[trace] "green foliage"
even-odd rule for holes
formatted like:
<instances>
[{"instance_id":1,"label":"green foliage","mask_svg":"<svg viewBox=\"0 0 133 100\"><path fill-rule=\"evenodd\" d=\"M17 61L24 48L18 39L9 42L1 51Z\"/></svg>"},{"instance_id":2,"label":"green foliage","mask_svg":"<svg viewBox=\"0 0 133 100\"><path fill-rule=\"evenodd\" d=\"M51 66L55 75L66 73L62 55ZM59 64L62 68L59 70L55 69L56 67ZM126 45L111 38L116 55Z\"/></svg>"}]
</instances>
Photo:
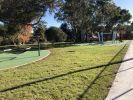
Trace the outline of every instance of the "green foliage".
<instances>
[{"instance_id":1,"label":"green foliage","mask_svg":"<svg viewBox=\"0 0 133 100\"><path fill-rule=\"evenodd\" d=\"M25 25L23 24L24 25L18 24L14 25L10 24L7 24L7 33L6 31L7 35L13 35L24 32L25 30Z\"/></svg>"},{"instance_id":2,"label":"green foliage","mask_svg":"<svg viewBox=\"0 0 133 100\"><path fill-rule=\"evenodd\" d=\"M126 29L125 27L125 34L124 39L128 39L132 40L133 38L132 27L129 25L125 25Z\"/></svg>"},{"instance_id":3,"label":"green foliage","mask_svg":"<svg viewBox=\"0 0 133 100\"><path fill-rule=\"evenodd\" d=\"M7 30L7 29L4 25L0 24L0 36L4 36Z\"/></svg>"},{"instance_id":4,"label":"green foliage","mask_svg":"<svg viewBox=\"0 0 133 100\"><path fill-rule=\"evenodd\" d=\"M40 21L36 26L34 29L34 36L40 36L40 41L44 42L47 41L46 38L45 34L46 28L46 22L44 21Z\"/></svg>"},{"instance_id":5,"label":"green foliage","mask_svg":"<svg viewBox=\"0 0 133 100\"><path fill-rule=\"evenodd\" d=\"M129 22L129 21L131 18L132 17L129 11L130 10L122 9L120 11L120 16L121 18L120 23L123 24Z\"/></svg>"},{"instance_id":6,"label":"green foliage","mask_svg":"<svg viewBox=\"0 0 133 100\"><path fill-rule=\"evenodd\" d=\"M47 29L45 33L48 41L53 42L62 42L66 41L67 37L66 33L63 32L60 28L54 27L49 27L51 28Z\"/></svg>"},{"instance_id":7,"label":"green foliage","mask_svg":"<svg viewBox=\"0 0 133 100\"><path fill-rule=\"evenodd\" d=\"M132 26L130 25L122 25L120 24L114 28L115 32L116 30L119 35L123 35L124 36L123 39L132 39L133 36L132 31Z\"/></svg>"},{"instance_id":8,"label":"green foliage","mask_svg":"<svg viewBox=\"0 0 133 100\"><path fill-rule=\"evenodd\" d=\"M14 34L19 32L23 30L25 25L33 23L32 24L33 26L39 23L42 17L45 15L46 11L51 11L55 8L56 8L58 3L63 0L1 0L0 3L0 21L7 25L9 30L8 33L10 34Z\"/></svg>"},{"instance_id":9,"label":"green foliage","mask_svg":"<svg viewBox=\"0 0 133 100\"><path fill-rule=\"evenodd\" d=\"M126 25L118 24L115 28L115 29L118 33L125 34L126 29Z\"/></svg>"},{"instance_id":10,"label":"green foliage","mask_svg":"<svg viewBox=\"0 0 133 100\"><path fill-rule=\"evenodd\" d=\"M17 35L18 32L23 32L24 30L25 29L21 27L21 25L14 26L9 24L10 25L5 24L1 26L0 29L0 35L3 39L4 40L0 42L2 42L1 45L13 44L17 41L17 37L18 33Z\"/></svg>"},{"instance_id":11,"label":"green foliage","mask_svg":"<svg viewBox=\"0 0 133 100\"><path fill-rule=\"evenodd\" d=\"M60 27L64 33L65 32L67 35L67 41L73 41L74 43L74 35L72 31L72 29L70 29L67 23L62 23Z\"/></svg>"},{"instance_id":12,"label":"green foliage","mask_svg":"<svg viewBox=\"0 0 133 100\"><path fill-rule=\"evenodd\" d=\"M3 37L0 36L0 46L2 42L3 41Z\"/></svg>"},{"instance_id":13,"label":"green foliage","mask_svg":"<svg viewBox=\"0 0 133 100\"><path fill-rule=\"evenodd\" d=\"M81 42L82 40L84 41L86 36L90 33L92 34L99 30L99 27L104 27L103 31L109 32L112 31L113 27L119 23L119 24L123 24L127 23L130 19L131 15L128 10L124 9L122 9L114 4L112 0L1 0L0 3L0 21L1 21L8 26L8 30L7 33L11 34L11 35L19 32L24 30L24 25L32 23L33 26L39 23L40 22L42 17L45 16L46 11L51 11L56 10L55 18L59 21L62 21L71 27L71 32L76 36L69 36L73 39L77 38L77 40ZM40 33L42 33L43 29L39 28ZM68 31L66 33L69 35Z\"/></svg>"},{"instance_id":14,"label":"green foliage","mask_svg":"<svg viewBox=\"0 0 133 100\"><path fill-rule=\"evenodd\" d=\"M29 23L38 18L39 18L44 15L47 10L53 8L57 2L58 1L60 0L20 0L22 1L18 0L2 0L0 3L0 16L1 14L0 18L0 22L1 21L5 23L14 24L25 24Z\"/></svg>"},{"instance_id":15,"label":"green foliage","mask_svg":"<svg viewBox=\"0 0 133 100\"><path fill-rule=\"evenodd\" d=\"M77 0L64 0L64 2L57 13L56 12L55 18L56 16L57 20L66 22L66 23L71 25L71 27L73 30L76 35L77 33L77 37L78 39L79 41L83 39L84 40L82 37L86 37L82 35L85 35L89 33L91 34L96 32L97 31L102 31L98 28L104 26L104 30L102 30L108 32L112 31L113 27L119 23L126 23L130 20L131 16L131 15L128 10L124 9L122 9L114 4L113 1L114 0ZM80 35L80 38L78 38L79 37Z\"/></svg>"}]
</instances>

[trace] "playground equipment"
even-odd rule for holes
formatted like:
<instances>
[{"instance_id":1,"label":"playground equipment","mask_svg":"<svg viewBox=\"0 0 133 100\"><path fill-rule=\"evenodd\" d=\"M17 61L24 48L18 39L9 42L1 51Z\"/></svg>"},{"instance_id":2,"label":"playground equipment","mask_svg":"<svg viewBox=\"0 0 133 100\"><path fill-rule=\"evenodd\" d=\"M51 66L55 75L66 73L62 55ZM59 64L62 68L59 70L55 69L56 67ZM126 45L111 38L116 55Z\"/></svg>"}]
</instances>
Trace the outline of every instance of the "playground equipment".
<instances>
[{"instance_id":1,"label":"playground equipment","mask_svg":"<svg viewBox=\"0 0 133 100\"><path fill-rule=\"evenodd\" d=\"M104 35L108 34L109 36L109 34L112 35L112 44L113 44L117 43L116 39L117 41L117 33L113 32L114 33L105 33L101 32L103 33L98 33L98 39L100 44L104 44Z\"/></svg>"}]
</instances>

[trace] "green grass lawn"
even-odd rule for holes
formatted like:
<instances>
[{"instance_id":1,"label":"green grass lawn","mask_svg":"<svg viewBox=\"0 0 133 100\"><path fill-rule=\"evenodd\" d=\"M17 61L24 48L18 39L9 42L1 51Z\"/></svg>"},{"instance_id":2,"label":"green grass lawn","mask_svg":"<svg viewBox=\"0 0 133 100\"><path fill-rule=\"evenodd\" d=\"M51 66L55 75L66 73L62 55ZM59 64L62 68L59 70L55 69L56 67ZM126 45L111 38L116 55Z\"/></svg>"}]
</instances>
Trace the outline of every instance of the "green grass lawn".
<instances>
[{"instance_id":1,"label":"green grass lawn","mask_svg":"<svg viewBox=\"0 0 133 100\"><path fill-rule=\"evenodd\" d=\"M51 53L51 55L45 59L42 60L38 62L27 65L17 68L8 70L0 71L0 99L3 100L79 100L103 100L106 96L108 92L120 64L111 65L109 66L98 68L91 69L91 67L94 67L99 65L106 64L122 60L124 56L128 46L124 47L124 45L101 46L100 46L97 45L93 46L76 46L64 47L50 49Z\"/></svg>"}]
</instances>

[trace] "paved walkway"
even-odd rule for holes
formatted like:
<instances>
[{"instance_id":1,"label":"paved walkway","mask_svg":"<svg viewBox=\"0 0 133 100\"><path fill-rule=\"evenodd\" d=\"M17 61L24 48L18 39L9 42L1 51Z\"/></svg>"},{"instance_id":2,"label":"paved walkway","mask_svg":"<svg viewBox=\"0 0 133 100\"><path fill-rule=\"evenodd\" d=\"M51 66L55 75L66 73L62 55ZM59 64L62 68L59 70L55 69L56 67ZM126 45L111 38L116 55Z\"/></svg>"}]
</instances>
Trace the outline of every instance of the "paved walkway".
<instances>
[{"instance_id":1,"label":"paved walkway","mask_svg":"<svg viewBox=\"0 0 133 100\"><path fill-rule=\"evenodd\" d=\"M131 57L132 59L133 57L133 40L130 44L129 48L124 58L124 60L130 59L129 61L122 63L119 70L118 69L118 74L117 74L113 84L106 99L104 100L133 100L133 59L131 61Z\"/></svg>"}]
</instances>

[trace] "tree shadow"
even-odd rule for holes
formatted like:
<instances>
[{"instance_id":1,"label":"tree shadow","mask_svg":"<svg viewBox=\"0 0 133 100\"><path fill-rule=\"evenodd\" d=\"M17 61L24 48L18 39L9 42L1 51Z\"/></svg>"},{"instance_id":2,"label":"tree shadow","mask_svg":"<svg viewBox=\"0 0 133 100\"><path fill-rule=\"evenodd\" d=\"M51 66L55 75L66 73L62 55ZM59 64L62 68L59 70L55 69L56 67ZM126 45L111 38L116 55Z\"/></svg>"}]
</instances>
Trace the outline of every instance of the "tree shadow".
<instances>
[{"instance_id":1,"label":"tree shadow","mask_svg":"<svg viewBox=\"0 0 133 100\"><path fill-rule=\"evenodd\" d=\"M124 62L126 62L132 60L133 60L133 58L131 58L124 60L120 61L116 61L114 60L118 57L117 56L121 55L122 51L125 49L126 45L125 43L125 46L112 58L107 65L103 66L103 68L94 79L87 87L83 92L82 94L78 96L77 100L82 100L85 95L89 90L89 88L90 90L95 83L96 85L96 81L101 78L101 75L105 72L103 71L107 71L105 70L109 67L108 66L116 64L120 64ZM114 63L114 61L115 61L115 62Z\"/></svg>"},{"instance_id":2,"label":"tree shadow","mask_svg":"<svg viewBox=\"0 0 133 100\"><path fill-rule=\"evenodd\" d=\"M133 67L132 67L125 69L118 72L113 73L109 74L106 74L99 77L100 78L112 75L116 75L116 74L120 73L133 69Z\"/></svg>"},{"instance_id":3,"label":"tree shadow","mask_svg":"<svg viewBox=\"0 0 133 100\"><path fill-rule=\"evenodd\" d=\"M42 82L55 79L61 77L69 75L76 73L87 71L99 68L103 68L101 71L90 84L87 88L88 89L84 89L86 90L79 96L78 100L81 100L89 89L91 88L94 83L95 85L95 81L96 82L99 77L100 79L100 75L104 72L107 67L111 65L120 64L124 62L126 62L132 60L133 60L133 58L128 59L114 62L112 62L121 52L126 46L126 44L115 56L111 59L109 63L100 65L87 68L78 70L72 71L59 75L54 76L52 77L44 78L36 80L22 84L8 88L1 90L0 91L0 92L4 92L13 90L21 88L32 85L32 84L36 84Z\"/></svg>"},{"instance_id":4,"label":"tree shadow","mask_svg":"<svg viewBox=\"0 0 133 100\"><path fill-rule=\"evenodd\" d=\"M34 49L27 50L24 48L14 48L10 51L5 51L4 53L4 49L0 49L2 52L0 52L0 54L4 54L3 53L8 55L9 54L17 54L17 55L25 53L27 51L38 51L38 49L32 48ZM26 57L20 58L19 56L19 59L16 55L16 57L2 57L0 58L0 62L4 62L9 61L16 59L16 60L21 59L29 58L38 57L37 54L36 56Z\"/></svg>"},{"instance_id":5,"label":"tree shadow","mask_svg":"<svg viewBox=\"0 0 133 100\"><path fill-rule=\"evenodd\" d=\"M4 62L13 60L16 59L14 60L26 59L35 57L39 57L37 56L33 56L29 57L25 57L21 58L13 57L7 57L2 60L0 58L0 62Z\"/></svg>"},{"instance_id":6,"label":"tree shadow","mask_svg":"<svg viewBox=\"0 0 133 100\"><path fill-rule=\"evenodd\" d=\"M113 100L115 100L128 93L132 91L133 89L133 88L130 89L124 92L112 99Z\"/></svg>"},{"instance_id":7,"label":"tree shadow","mask_svg":"<svg viewBox=\"0 0 133 100\"><path fill-rule=\"evenodd\" d=\"M119 73L121 73L133 69L133 67L124 70L121 70L122 71L116 72L116 73L106 74L106 75L102 75L101 77L100 74L102 74L103 73L103 70L98 74L97 77L95 77L95 79L91 83L78 98L77 100L82 100L82 99L92 86L92 85L96 84L100 86L101 84L99 84L95 82L99 79L107 76L110 76L110 75L115 75ZM112 99L112 100L116 100L118 98L123 95L126 94L127 92L126 93L124 92L125 93L116 97L115 99ZM133 60L133 59L132 59ZM133 89L132 89L133 90ZM128 91L129 92L129 91Z\"/></svg>"},{"instance_id":8,"label":"tree shadow","mask_svg":"<svg viewBox=\"0 0 133 100\"><path fill-rule=\"evenodd\" d=\"M25 50L14 50L7 53L17 54L21 54L27 51Z\"/></svg>"},{"instance_id":9,"label":"tree shadow","mask_svg":"<svg viewBox=\"0 0 133 100\"><path fill-rule=\"evenodd\" d=\"M2 61L0 58L0 62L11 61L9 60L13 60L17 57L4 57L3 59L2 57Z\"/></svg>"}]
</instances>

